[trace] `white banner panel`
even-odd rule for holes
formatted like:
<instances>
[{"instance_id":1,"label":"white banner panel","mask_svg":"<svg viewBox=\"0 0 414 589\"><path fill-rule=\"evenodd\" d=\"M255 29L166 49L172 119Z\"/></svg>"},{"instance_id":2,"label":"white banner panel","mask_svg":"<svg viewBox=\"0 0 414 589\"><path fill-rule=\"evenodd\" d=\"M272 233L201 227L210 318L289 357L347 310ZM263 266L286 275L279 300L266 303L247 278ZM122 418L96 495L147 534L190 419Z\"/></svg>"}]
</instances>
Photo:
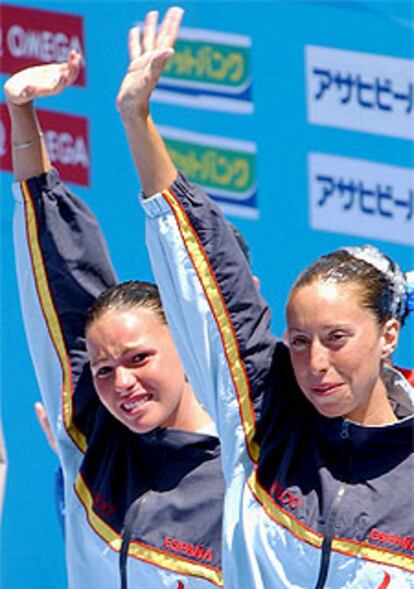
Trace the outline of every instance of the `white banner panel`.
<instances>
[{"instance_id":1,"label":"white banner panel","mask_svg":"<svg viewBox=\"0 0 414 589\"><path fill-rule=\"evenodd\" d=\"M390 57L354 51L348 51L325 47L306 45L305 49L308 121L312 123L406 139L414 139L414 60Z\"/></svg>"},{"instance_id":2,"label":"white banner panel","mask_svg":"<svg viewBox=\"0 0 414 589\"><path fill-rule=\"evenodd\" d=\"M341 157L319 153L311 153L308 158L310 221L311 227L315 229L377 239L405 245L414 245L414 171L408 168L386 165L358 159Z\"/></svg>"}]
</instances>

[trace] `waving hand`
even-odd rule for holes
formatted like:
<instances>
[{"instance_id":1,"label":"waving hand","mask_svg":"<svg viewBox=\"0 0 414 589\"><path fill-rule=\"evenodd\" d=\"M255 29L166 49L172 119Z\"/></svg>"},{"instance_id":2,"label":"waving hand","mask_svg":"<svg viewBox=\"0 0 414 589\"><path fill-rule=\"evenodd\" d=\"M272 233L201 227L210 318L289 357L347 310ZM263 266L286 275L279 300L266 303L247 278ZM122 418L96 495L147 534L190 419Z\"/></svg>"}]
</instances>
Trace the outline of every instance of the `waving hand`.
<instances>
[{"instance_id":1,"label":"waving hand","mask_svg":"<svg viewBox=\"0 0 414 589\"><path fill-rule=\"evenodd\" d=\"M117 105L121 115L124 119L138 115L147 115L149 110L149 99L158 82L166 62L174 53L173 46L176 40L183 14L183 10L178 7L170 7L167 12L158 31L158 11L152 11L147 14L142 32L138 25L130 30L128 39L130 63L127 73L121 85L117 99Z\"/></svg>"}]
</instances>

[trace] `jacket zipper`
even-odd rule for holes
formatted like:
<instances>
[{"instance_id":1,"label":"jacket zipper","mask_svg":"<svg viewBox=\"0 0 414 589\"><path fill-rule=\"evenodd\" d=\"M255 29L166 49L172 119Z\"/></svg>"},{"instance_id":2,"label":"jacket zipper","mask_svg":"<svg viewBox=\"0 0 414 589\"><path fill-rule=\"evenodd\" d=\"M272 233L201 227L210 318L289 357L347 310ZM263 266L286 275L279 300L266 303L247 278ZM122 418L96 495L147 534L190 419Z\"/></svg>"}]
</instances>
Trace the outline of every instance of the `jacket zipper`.
<instances>
[{"instance_id":1,"label":"jacket zipper","mask_svg":"<svg viewBox=\"0 0 414 589\"><path fill-rule=\"evenodd\" d=\"M158 466L158 470L153 483L152 487L145 492L132 503L125 514L123 530L121 534L122 540L119 559L119 565L121 581L121 589L128 589L127 568L128 553L132 530L135 521L137 521L138 515L141 508L148 498L149 494L156 492L163 469L166 458L166 453L164 449ZM134 587L134 589L139 589L139 587Z\"/></svg>"},{"instance_id":2,"label":"jacket zipper","mask_svg":"<svg viewBox=\"0 0 414 589\"><path fill-rule=\"evenodd\" d=\"M131 538L131 533L133 525L137 518L140 510L142 506L145 502L151 490L148 490L132 503L126 514L124 522L124 526L121 534L122 538L122 542L120 552L119 563L121 582L121 589L127 589L128 585L127 578L127 563L129 546Z\"/></svg>"},{"instance_id":3,"label":"jacket zipper","mask_svg":"<svg viewBox=\"0 0 414 589\"><path fill-rule=\"evenodd\" d=\"M323 541L322 548L321 562L318 579L314 589L323 589L328 574L331 551L332 538L334 535L334 526L342 499L345 493L347 484L343 481L342 481L336 494L328 520L327 530ZM344 445L349 437L349 422L344 419L340 436L344 441ZM349 472L351 466L349 462L346 471Z\"/></svg>"}]
</instances>

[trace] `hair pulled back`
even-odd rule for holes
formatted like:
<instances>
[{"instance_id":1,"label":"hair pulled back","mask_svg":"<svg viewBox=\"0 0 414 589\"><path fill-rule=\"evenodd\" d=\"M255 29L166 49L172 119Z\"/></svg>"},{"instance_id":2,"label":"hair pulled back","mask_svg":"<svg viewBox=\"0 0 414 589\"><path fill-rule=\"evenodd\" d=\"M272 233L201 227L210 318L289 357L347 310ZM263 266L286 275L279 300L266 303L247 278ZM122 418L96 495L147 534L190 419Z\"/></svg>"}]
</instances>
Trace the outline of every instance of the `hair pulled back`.
<instances>
[{"instance_id":1,"label":"hair pulled back","mask_svg":"<svg viewBox=\"0 0 414 589\"><path fill-rule=\"evenodd\" d=\"M157 286L149 282L132 280L120 283L103 291L96 299L90 308L88 314L86 321L85 329L86 333L93 323L108 311L115 310L131 310L139 308L145 308L154 312L162 322L166 324L166 320Z\"/></svg>"},{"instance_id":2,"label":"hair pulled back","mask_svg":"<svg viewBox=\"0 0 414 589\"><path fill-rule=\"evenodd\" d=\"M396 263L390 258L371 245L366 245L361 247L343 248L321 257L307 267L298 277L291 290L290 297L302 287L320 281L357 286L361 305L372 311L379 324L383 325L388 319L395 318L403 324L407 316L413 307L412 294L407 278Z\"/></svg>"}]
</instances>

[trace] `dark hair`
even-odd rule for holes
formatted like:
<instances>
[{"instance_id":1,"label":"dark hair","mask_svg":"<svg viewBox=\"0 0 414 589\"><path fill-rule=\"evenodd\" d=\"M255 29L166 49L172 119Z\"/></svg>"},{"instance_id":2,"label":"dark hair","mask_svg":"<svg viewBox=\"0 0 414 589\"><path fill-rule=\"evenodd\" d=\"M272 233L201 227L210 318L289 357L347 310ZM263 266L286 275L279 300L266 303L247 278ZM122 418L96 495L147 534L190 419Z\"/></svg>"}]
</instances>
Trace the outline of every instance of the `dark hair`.
<instances>
[{"instance_id":1,"label":"dark hair","mask_svg":"<svg viewBox=\"0 0 414 589\"><path fill-rule=\"evenodd\" d=\"M291 290L289 298L302 287L319 281L353 285L357 287L361 305L374 313L379 325L383 325L388 319L394 317L403 323L409 311L405 304L406 298L404 292L402 273L396 264L389 258L371 246L364 246L360 248L341 249L320 257L303 271L296 280ZM382 263L388 264L386 270L381 270L362 257L368 258L372 256L380 257Z\"/></svg>"},{"instance_id":2,"label":"dark hair","mask_svg":"<svg viewBox=\"0 0 414 589\"><path fill-rule=\"evenodd\" d=\"M112 310L129 310L139 308L146 308L154 311L162 323L167 323L163 309L158 289L156 285L149 282L132 280L120 283L103 291L96 299L88 311L88 315L86 320L85 331L89 329L93 322L100 318L106 312Z\"/></svg>"}]
</instances>

